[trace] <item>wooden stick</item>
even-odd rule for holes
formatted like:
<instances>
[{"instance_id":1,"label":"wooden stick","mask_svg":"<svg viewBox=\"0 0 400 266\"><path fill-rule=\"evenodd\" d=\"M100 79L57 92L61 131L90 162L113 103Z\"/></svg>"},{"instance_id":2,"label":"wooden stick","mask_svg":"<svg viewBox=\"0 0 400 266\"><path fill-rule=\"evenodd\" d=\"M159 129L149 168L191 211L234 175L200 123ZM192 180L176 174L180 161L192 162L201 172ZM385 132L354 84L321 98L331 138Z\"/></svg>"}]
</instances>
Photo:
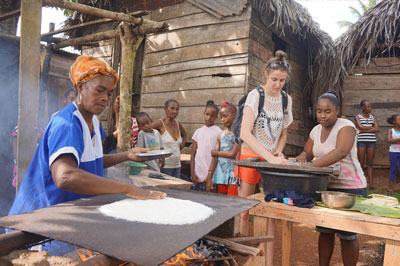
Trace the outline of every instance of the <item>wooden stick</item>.
<instances>
[{"instance_id":1,"label":"wooden stick","mask_svg":"<svg viewBox=\"0 0 400 266\"><path fill-rule=\"evenodd\" d=\"M223 238L226 240L232 241L237 243L248 244L258 244L270 241L272 241L275 239L271 236L257 236L255 237L245 237L227 238Z\"/></svg>"},{"instance_id":2,"label":"wooden stick","mask_svg":"<svg viewBox=\"0 0 400 266\"><path fill-rule=\"evenodd\" d=\"M7 254L13 250L25 247L27 245L37 243L45 239L46 239L46 237L26 232L19 231L15 231L10 233L0 235L0 256L2 256Z\"/></svg>"},{"instance_id":3,"label":"wooden stick","mask_svg":"<svg viewBox=\"0 0 400 266\"><path fill-rule=\"evenodd\" d=\"M12 11L8 13L0 15L0 21L2 21L13 17L18 16L20 15L21 9L17 9L17 10Z\"/></svg>"},{"instance_id":4,"label":"wooden stick","mask_svg":"<svg viewBox=\"0 0 400 266\"><path fill-rule=\"evenodd\" d=\"M203 263L212 262L221 261L230 260L234 258L232 256L228 256L226 257L212 258L208 259L204 258L205 259L185 259L185 263L195 264L198 263Z\"/></svg>"},{"instance_id":5,"label":"wooden stick","mask_svg":"<svg viewBox=\"0 0 400 266\"><path fill-rule=\"evenodd\" d=\"M216 237L208 235L206 235L205 238L210 240L219 242L225 245L230 249L238 253L249 255L256 256L261 253L261 250L260 249L251 247L231 241Z\"/></svg>"},{"instance_id":6,"label":"wooden stick","mask_svg":"<svg viewBox=\"0 0 400 266\"><path fill-rule=\"evenodd\" d=\"M61 33L76 29L86 27L92 25L104 23L108 22L113 21L113 19L107 18L102 18L104 19L100 19L86 22L68 27L53 31L42 34L42 38L45 37L50 36ZM146 11L136 11L138 12L133 12L128 14L137 17L138 15L143 16L143 15L147 15L149 13Z\"/></svg>"},{"instance_id":7,"label":"wooden stick","mask_svg":"<svg viewBox=\"0 0 400 266\"><path fill-rule=\"evenodd\" d=\"M236 260L229 251L230 250L227 251L228 255L232 257L232 259L228 261L233 262L231 263L235 266L239 266L238 262Z\"/></svg>"},{"instance_id":8,"label":"wooden stick","mask_svg":"<svg viewBox=\"0 0 400 266\"><path fill-rule=\"evenodd\" d=\"M141 24L141 18L122 13L119 13L106 10L77 3L66 1L68 0L43 0L43 5L46 5L50 6L63 8L76 11L82 13L91 15L105 18L109 18L113 20L129 22L135 24ZM144 19L142 24L156 25L161 23L149 20Z\"/></svg>"}]
</instances>

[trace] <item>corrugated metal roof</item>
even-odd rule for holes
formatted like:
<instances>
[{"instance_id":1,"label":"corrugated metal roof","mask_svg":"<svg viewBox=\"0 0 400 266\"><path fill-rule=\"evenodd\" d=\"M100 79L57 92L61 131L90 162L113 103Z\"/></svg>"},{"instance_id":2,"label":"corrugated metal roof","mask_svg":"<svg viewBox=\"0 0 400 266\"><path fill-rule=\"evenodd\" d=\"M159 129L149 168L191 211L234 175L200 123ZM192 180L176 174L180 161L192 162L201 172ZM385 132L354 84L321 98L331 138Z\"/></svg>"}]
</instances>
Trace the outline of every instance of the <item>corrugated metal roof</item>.
<instances>
[{"instance_id":1,"label":"corrugated metal roof","mask_svg":"<svg viewBox=\"0 0 400 266\"><path fill-rule=\"evenodd\" d=\"M239 15L241 14L243 10L246 6L248 2L248 0L185 0L188 2L200 8L214 16L220 18L228 16Z\"/></svg>"}]
</instances>

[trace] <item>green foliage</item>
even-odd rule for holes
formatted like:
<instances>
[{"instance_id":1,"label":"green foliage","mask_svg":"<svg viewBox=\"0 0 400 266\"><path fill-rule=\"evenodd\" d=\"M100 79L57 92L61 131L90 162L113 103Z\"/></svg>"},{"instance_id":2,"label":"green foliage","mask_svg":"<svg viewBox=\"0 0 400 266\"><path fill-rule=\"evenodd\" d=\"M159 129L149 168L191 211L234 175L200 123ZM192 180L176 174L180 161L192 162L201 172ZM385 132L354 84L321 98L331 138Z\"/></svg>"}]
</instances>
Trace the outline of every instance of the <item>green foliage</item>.
<instances>
[{"instance_id":1,"label":"green foliage","mask_svg":"<svg viewBox=\"0 0 400 266\"><path fill-rule=\"evenodd\" d=\"M361 10L358 10L357 8L350 6L349 7L349 8L351 12L357 19L357 20L361 18L368 10L376 5L378 0L369 0L367 5L363 2L360 0L358 0L360 7L361 5ZM349 27L354 24L354 22L348 21L340 21L336 23L342 28L343 27Z\"/></svg>"}]
</instances>

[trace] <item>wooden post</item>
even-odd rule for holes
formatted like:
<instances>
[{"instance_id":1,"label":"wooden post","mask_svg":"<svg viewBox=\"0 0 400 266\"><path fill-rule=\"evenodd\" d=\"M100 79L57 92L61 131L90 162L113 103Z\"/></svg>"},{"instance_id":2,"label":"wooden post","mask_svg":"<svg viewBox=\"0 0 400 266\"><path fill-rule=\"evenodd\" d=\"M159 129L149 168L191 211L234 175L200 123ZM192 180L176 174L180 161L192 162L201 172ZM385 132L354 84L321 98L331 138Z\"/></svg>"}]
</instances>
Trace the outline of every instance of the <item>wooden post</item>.
<instances>
[{"instance_id":1,"label":"wooden post","mask_svg":"<svg viewBox=\"0 0 400 266\"><path fill-rule=\"evenodd\" d=\"M289 266L290 264L291 247L292 231L292 227L293 223L289 221L286 220L282 220L282 265L285 266Z\"/></svg>"},{"instance_id":2,"label":"wooden post","mask_svg":"<svg viewBox=\"0 0 400 266\"><path fill-rule=\"evenodd\" d=\"M130 147L129 143L131 126L132 95L133 87L134 62L135 60L136 52L140 44L143 40L143 37L134 35L129 26L125 23L121 23L118 28L120 35L122 52L121 55L121 67L120 90L120 98L119 121L117 148L117 152L127 151Z\"/></svg>"},{"instance_id":3,"label":"wooden post","mask_svg":"<svg viewBox=\"0 0 400 266\"><path fill-rule=\"evenodd\" d=\"M42 0L21 0L21 31L20 54L19 79L19 96L18 119L17 156L17 188L21 185L23 178L37 146L37 128L39 105L40 81L40 40L41 18Z\"/></svg>"},{"instance_id":4,"label":"wooden post","mask_svg":"<svg viewBox=\"0 0 400 266\"><path fill-rule=\"evenodd\" d=\"M254 232L254 236L266 236L268 233L268 225L269 219L264 217L254 216L254 226L253 228ZM261 261L260 260L258 265L267 265L267 243L263 243L259 245L259 248L263 250L263 257Z\"/></svg>"},{"instance_id":5,"label":"wooden post","mask_svg":"<svg viewBox=\"0 0 400 266\"><path fill-rule=\"evenodd\" d=\"M398 265L400 260L400 241L396 241L388 239L386 240L385 249L383 266L387 266Z\"/></svg>"}]
</instances>

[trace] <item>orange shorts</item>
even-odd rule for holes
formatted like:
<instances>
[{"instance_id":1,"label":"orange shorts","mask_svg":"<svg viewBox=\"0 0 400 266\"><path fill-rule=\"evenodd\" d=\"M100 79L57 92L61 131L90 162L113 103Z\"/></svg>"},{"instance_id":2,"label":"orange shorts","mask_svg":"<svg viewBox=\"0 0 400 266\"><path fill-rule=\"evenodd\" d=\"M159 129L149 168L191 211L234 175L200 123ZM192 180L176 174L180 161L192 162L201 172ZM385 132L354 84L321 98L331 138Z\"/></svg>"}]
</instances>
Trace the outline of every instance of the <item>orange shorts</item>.
<instances>
[{"instance_id":1,"label":"orange shorts","mask_svg":"<svg viewBox=\"0 0 400 266\"><path fill-rule=\"evenodd\" d=\"M235 184L231 184L227 185L223 184L218 184L217 186L219 195L220 194L225 194L234 196L238 196L238 189L237 189Z\"/></svg>"},{"instance_id":2,"label":"orange shorts","mask_svg":"<svg viewBox=\"0 0 400 266\"><path fill-rule=\"evenodd\" d=\"M258 184L261 178L261 174L254 168L238 167L237 165L235 168L234 177L240 177L240 179L246 183L251 184ZM263 158L250 149L246 149L242 148L241 153L241 155L240 159L242 160L250 158L260 158L261 160L265 160ZM239 160L239 154L238 154L236 159Z\"/></svg>"}]
</instances>

